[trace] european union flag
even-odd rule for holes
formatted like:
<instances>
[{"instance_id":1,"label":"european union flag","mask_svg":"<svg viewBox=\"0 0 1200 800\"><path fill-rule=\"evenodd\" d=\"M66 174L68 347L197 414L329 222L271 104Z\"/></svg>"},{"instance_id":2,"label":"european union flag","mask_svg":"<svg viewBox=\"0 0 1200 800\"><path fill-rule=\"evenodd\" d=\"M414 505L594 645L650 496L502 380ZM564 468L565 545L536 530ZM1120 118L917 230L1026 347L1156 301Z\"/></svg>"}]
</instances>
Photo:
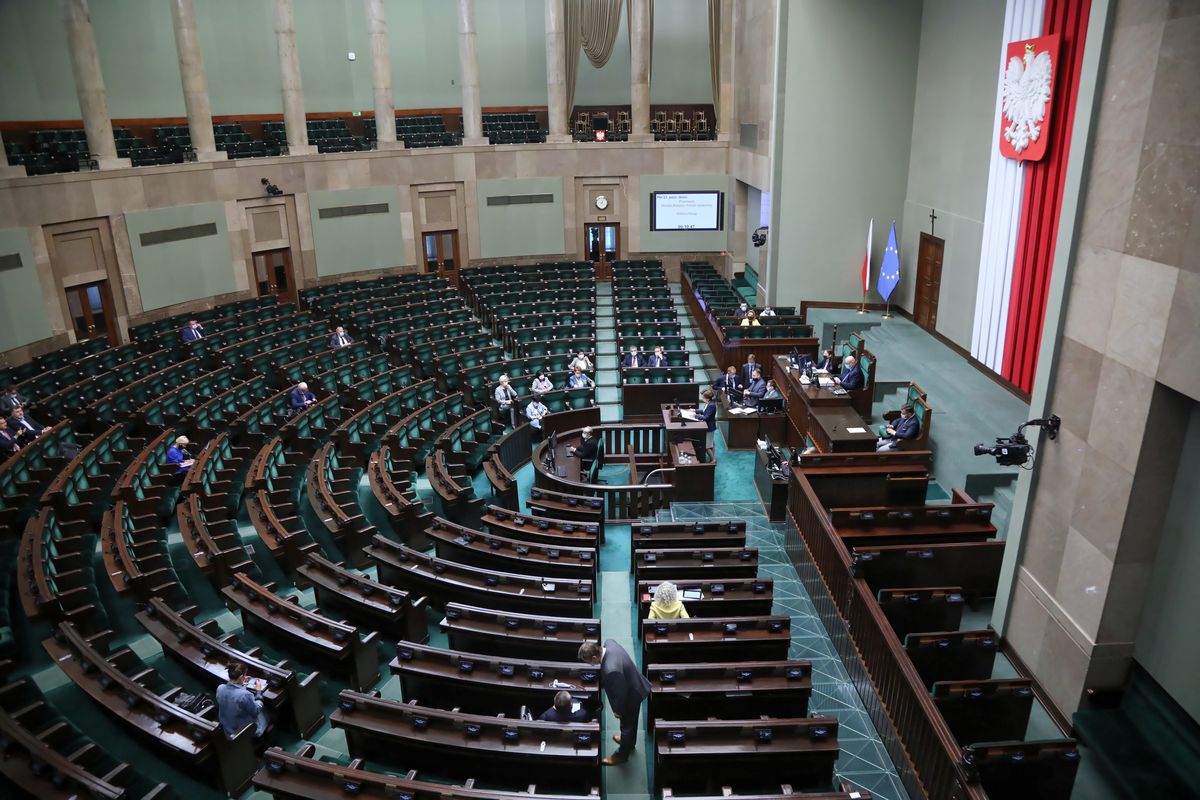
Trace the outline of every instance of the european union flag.
<instances>
[{"instance_id":1,"label":"european union flag","mask_svg":"<svg viewBox=\"0 0 1200 800\"><path fill-rule=\"evenodd\" d=\"M900 265L896 235L895 222L893 221L890 232L887 246L882 261L877 286L877 292L888 302L891 294L899 281L900 271Z\"/></svg>"}]
</instances>

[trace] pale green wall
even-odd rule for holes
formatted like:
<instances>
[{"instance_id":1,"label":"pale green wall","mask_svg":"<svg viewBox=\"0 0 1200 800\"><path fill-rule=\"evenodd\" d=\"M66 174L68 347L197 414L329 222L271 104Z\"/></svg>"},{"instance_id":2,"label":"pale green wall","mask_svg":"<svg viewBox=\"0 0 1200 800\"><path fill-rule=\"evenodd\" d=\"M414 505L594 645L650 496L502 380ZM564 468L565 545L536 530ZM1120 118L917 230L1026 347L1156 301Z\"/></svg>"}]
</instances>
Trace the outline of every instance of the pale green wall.
<instances>
[{"instance_id":1,"label":"pale green wall","mask_svg":"<svg viewBox=\"0 0 1200 800\"><path fill-rule=\"evenodd\" d=\"M477 185L477 202L479 226L480 257L485 259L529 255L560 255L566 252L563 199L563 180L558 177L478 180ZM554 202L501 206L487 206L487 197L531 194L554 194Z\"/></svg>"},{"instance_id":2,"label":"pale green wall","mask_svg":"<svg viewBox=\"0 0 1200 800\"><path fill-rule=\"evenodd\" d=\"M3 289L0 293L0 351L5 351L50 337L52 333L45 309L45 303L28 235L23 228L0 229L0 257L17 253L22 261L19 268L0 271L0 280L3 284Z\"/></svg>"},{"instance_id":3,"label":"pale green wall","mask_svg":"<svg viewBox=\"0 0 1200 800\"><path fill-rule=\"evenodd\" d=\"M309 199L318 275L325 276L377 269L393 268L412 262L405 256L399 192L395 187L372 187L352 190L309 192ZM326 208L380 203L388 203L389 212L323 219L319 215L320 209Z\"/></svg>"},{"instance_id":4,"label":"pale green wall","mask_svg":"<svg viewBox=\"0 0 1200 800\"><path fill-rule=\"evenodd\" d=\"M596 69L580 48L575 95L575 105L629 104L631 95L630 51L626 12L623 8L618 31L610 58L602 68Z\"/></svg>"},{"instance_id":5,"label":"pale green wall","mask_svg":"<svg viewBox=\"0 0 1200 800\"><path fill-rule=\"evenodd\" d=\"M640 177L640 248L642 252L719 252L729 250L730 235L734 228L734 203L732 179L725 175L647 176ZM659 191L724 191L724 231L650 231L651 193Z\"/></svg>"},{"instance_id":6,"label":"pale green wall","mask_svg":"<svg viewBox=\"0 0 1200 800\"><path fill-rule=\"evenodd\" d=\"M903 307L913 309L919 232L929 230L929 208L937 210L935 235L945 240L937 330L966 349L970 349L988 179L989 155L995 124L995 89L1003 30L1004 4L988 0L925 0L917 81L907 196L903 215L902 280L892 298Z\"/></svg>"},{"instance_id":7,"label":"pale green wall","mask_svg":"<svg viewBox=\"0 0 1200 800\"><path fill-rule=\"evenodd\" d=\"M650 91L650 103L655 104L682 103L713 103L710 72L707 0L655 0L653 68Z\"/></svg>"},{"instance_id":8,"label":"pale green wall","mask_svg":"<svg viewBox=\"0 0 1200 800\"><path fill-rule=\"evenodd\" d=\"M902 218L906 193L922 6L920 0L806 0L781 4L782 80L776 81L777 127L774 168L771 261L773 303L798 305L801 300L856 301L861 298L860 269L869 219L875 217L874 265L882 258L890 222Z\"/></svg>"},{"instance_id":9,"label":"pale green wall","mask_svg":"<svg viewBox=\"0 0 1200 800\"><path fill-rule=\"evenodd\" d=\"M1196 721L1200 723L1200 682L1195 675L1200 659L1200 638L1196 637L1197 619L1200 615L1200 581L1195 580L1200 571L1200 544L1195 521L1200 518L1200 494L1195 490L1200 484L1200 407L1193 403L1174 483L1163 526L1162 537L1149 583L1150 587L1135 645L1135 658Z\"/></svg>"},{"instance_id":10,"label":"pale green wall","mask_svg":"<svg viewBox=\"0 0 1200 800\"><path fill-rule=\"evenodd\" d=\"M481 102L483 106L530 105L539 106L547 104L547 79L545 45L545 0L476 0L477 43L480 66ZM460 93L454 105L462 104Z\"/></svg>"},{"instance_id":11,"label":"pale green wall","mask_svg":"<svg viewBox=\"0 0 1200 800\"><path fill-rule=\"evenodd\" d=\"M228 232L223 203L205 203L126 213L125 217L143 309L148 311L162 307L236 291ZM210 223L216 223L217 234L143 247L139 236L147 232Z\"/></svg>"}]
</instances>

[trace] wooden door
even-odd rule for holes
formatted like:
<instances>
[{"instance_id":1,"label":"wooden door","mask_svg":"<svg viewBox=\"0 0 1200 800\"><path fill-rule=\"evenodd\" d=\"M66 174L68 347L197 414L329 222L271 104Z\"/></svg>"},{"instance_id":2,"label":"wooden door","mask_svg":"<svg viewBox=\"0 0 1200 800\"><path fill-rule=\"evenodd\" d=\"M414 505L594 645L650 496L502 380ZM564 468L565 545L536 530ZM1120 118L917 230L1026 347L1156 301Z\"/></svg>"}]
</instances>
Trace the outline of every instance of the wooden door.
<instances>
[{"instance_id":1,"label":"wooden door","mask_svg":"<svg viewBox=\"0 0 1200 800\"><path fill-rule=\"evenodd\" d=\"M65 289L68 311L73 323L77 341L82 341L106 336L111 345L118 342L113 302L108 282L104 280L70 287Z\"/></svg>"},{"instance_id":2,"label":"wooden door","mask_svg":"<svg viewBox=\"0 0 1200 800\"><path fill-rule=\"evenodd\" d=\"M926 233L921 233L919 246L914 319L919 326L931 332L935 331L940 291L940 283L945 241Z\"/></svg>"},{"instance_id":3,"label":"wooden door","mask_svg":"<svg viewBox=\"0 0 1200 800\"><path fill-rule=\"evenodd\" d=\"M585 227L585 250L587 259L597 264L598 270L608 271L614 261L619 260L620 244L620 223L587 223Z\"/></svg>"},{"instance_id":4,"label":"wooden door","mask_svg":"<svg viewBox=\"0 0 1200 800\"><path fill-rule=\"evenodd\" d=\"M457 283L457 277L459 266L459 251L457 231L436 231L423 233L426 273L435 273L445 278L453 284Z\"/></svg>"},{"instance_id":5,"label":"wooden door","mask_svg":"<svg viewBox=\"0 0 1200 800\"><path fill-rule=\"evenodd\" d=\"M296 303L298 297L289 248L258 252L254 254L254 270L258 296L275 295L281 303Z\"/></svg>"}]
</instances>

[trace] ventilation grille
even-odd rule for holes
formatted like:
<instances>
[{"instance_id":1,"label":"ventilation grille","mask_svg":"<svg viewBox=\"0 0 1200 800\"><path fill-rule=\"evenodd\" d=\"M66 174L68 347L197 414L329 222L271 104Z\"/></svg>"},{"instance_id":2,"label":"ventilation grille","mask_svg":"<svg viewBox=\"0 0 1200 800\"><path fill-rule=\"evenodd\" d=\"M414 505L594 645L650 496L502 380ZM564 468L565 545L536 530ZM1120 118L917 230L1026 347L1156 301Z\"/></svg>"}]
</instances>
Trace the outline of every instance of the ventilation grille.
<instances>
[{"instance_id":1,"label":"ventilation grille","mask_svg":"<svg viewBox=\"0 0 1200 800\"><path fill-rule=\"evenodd\" d=\"M218 231L217 224L212 222L203 224L145 232L139 235L140 244L144 247L217 235Z\"/></svg>"},{"instance_id":2,"label":"ventilation grille","mask_svg":"<svg viewBox=\"0 0 1200 800\"><path fill-rule=\"evenodd\" d=\"M19 253L8 254L0 255L0 271L18 269L22 268L22 259Z\"/></svg>"},{"instance_id":3,"label":"ventilation grille","mask_svg":"<svg viewBox=\"0 0 1200 800\"><path fill-rule=\"evenodd\" d=\"M491 206L522 205L527 204L554 203L554 194L548 194L513 195L505 196L494 196L486 198L486 205Z\"/></svg>"},{"instance_id":4,"label":"ventilation grille","mask_svg":"<svg viewBox=\"0 0 1200 800\"><path fill-rule=\"evenodd\" d=\"M758 147L758 125L750 123L742 123L739 127L739 145L744 148L752 149Z\"/></svg>"},{"instance_id":5,"label":"ventilation grille","mask_svg":"<svg viewBox=\"0 0 1200 800\"><path fill-rule=\"evenodd\" d=\"M323 208L318 210L319 219L324 219L375 214L385 214L389 212L391 206L387 203L368 204Z\"/></svg>"}]
</instances>

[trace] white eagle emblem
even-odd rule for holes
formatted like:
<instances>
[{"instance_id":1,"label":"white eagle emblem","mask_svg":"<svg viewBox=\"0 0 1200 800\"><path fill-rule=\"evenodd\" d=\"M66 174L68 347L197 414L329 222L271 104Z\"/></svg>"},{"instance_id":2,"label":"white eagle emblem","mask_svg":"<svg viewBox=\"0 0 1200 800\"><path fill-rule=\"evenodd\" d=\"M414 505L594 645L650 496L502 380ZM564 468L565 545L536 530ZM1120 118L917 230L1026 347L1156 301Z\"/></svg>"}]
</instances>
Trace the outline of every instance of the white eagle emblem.
<instances>
[{"instance_id":1,"label":"white eagle emblem","mask_svg":"<svg viewBox=\"0 0 1200 800\"><path fill-rule=\"evenodd\" d=\"M1008 122L1003 133L1005 140L1010 142L1016 152L1020 153L1039 138L1047 104L1051 97L1052 65L1050 53L1046 51L1034 54L1032 46L1027 46L1023 60L1016 56L1012 57L1005 72L1003 87L1003 114Z\"/></svg>"}]
</instances>

